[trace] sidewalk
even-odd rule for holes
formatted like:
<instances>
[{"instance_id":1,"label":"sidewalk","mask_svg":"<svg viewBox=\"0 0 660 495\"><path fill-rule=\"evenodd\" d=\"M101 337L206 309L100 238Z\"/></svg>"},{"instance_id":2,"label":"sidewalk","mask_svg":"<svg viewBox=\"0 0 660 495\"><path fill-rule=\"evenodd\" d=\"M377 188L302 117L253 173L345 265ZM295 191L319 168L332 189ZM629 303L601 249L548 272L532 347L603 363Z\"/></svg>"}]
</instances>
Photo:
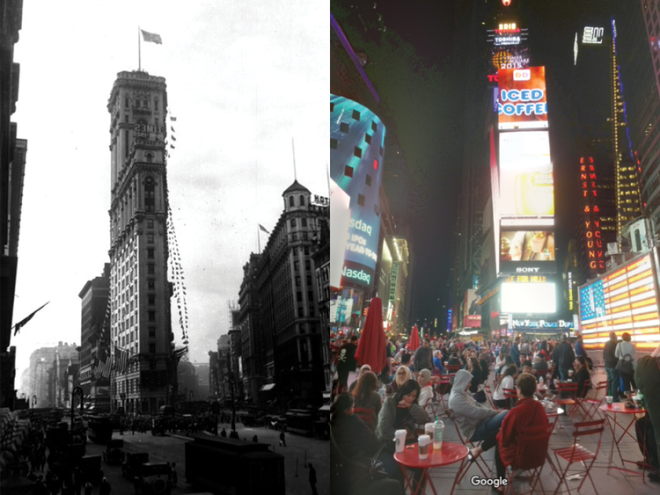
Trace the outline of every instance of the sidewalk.
<instances>
[{"instance_id":1,"label":"sidewalk","mask_svg":"<svg viewBox=\"0 0 660 495\"><path fill-rule=\"evenodd\" d=\"M600 452L590 473L596 488L595 492L588 478L580 490L580 495L614 494L621 495L629 494L648 495L660 493L660 485L649 481L646 476L642 482L642 469L638 470L640 475L629 474L614 470L607 474L610 451L612 447L613 439L608 423L603 434ZM572 445L572 420L567 416L560 417L550 441L549 451L555 449ZM458 470L459 463L445 468L432 469L430 474L438 494L449 493ZM473 486L469 479L474 476L483 477L477 466L473 465L455 490L455 495L483 495L492 491L489 486ZM559 481L546 461L540 477L546 493L552 494L557 488ZM627 436L621 445L621 451L625 458L632 460L643 460L637 443ZM459 443L454 423L451 419L441 418L445 424L444 441ZM491 471L491 477L496 479L494 460L494 448L482 455ZM597 438L586 437L579 443L594 453L597 446ZM597 368L592 375L592 382L595 386L598 382L606 379L603 368ZM529 492L530 486L522 481L515 481L514 486L515 492ZM572 492L576 493L583 477L568 482ZM633 471L637 469L635 465L627 463L626 468ZM616 466L621 466L615 449L614 456ZM576 471L584 468L578 463L572 466ZM559 493L567 493L566 486L562 485ZM534 493L543 493L538 484ZM427 486L426 494L432 494L431 488ZM624 419L626 427L632 419ZM574 470L568 472L569 478ZM621 436L621 431L616 432Z\"/></svg>"}]
</instances>

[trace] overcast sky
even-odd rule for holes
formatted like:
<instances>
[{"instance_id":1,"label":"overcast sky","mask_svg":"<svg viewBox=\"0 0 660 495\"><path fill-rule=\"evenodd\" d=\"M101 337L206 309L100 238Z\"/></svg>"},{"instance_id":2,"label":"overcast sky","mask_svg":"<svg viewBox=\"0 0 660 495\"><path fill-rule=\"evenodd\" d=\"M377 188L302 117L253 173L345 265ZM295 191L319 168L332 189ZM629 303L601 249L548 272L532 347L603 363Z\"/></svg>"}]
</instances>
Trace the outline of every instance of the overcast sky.
<instances>
[{"instance_id":1,"label":"overcast sky","mask_svg":"<svg viewBox=\"0 0 660 495\"><path fill-rule=\"evenodd\" d=\"M271 0L143 1L129 0L52 2L45 0L25 0L20 40L15 46L14 61L20 64L19 98L13 119L18 125L18 137L28 140L14 318L15 323L46 302L51 301L11 342L18 347L17 381L33 350L62 341L80 343L81 303L78 294L87 281L99 275L109 258L110 156L110 116L106 106L117 72L138 69L138 27L161 36L163 45L142 42L142 70L167 79L169 114L175 116L176 146L168 163L169 196L187 288L191 361L208 361L207 354L229 327L228 300L237 300L243 265L257 248L257 224L271 230L283 210L282 191L294 181L292 138L294 138L298 180L315 194L328 196L326 172L328 163L329 34L327 2L300 0L277 2ZM172 300L173 328L178 346L181 341L176 305ZM262 234L262 247L268 235Z\"/></svg>"}]
</instances>

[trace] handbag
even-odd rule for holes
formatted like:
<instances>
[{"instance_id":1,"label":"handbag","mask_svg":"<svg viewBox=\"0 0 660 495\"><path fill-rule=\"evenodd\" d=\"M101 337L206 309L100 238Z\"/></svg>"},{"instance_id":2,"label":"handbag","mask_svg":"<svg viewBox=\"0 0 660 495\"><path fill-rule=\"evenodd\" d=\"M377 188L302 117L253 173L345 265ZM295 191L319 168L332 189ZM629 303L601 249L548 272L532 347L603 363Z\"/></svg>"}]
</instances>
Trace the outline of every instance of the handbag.
<instances>
[{"instance_id":1,"label":"handbag","mask_svg":"<svg viewBox=\"0 0 660 495\"><path fill-rule=\"evenodd\" d=\"M629 354L625 354L617 363L616 368L619 371L629 375L633 375L634 371L632 358ZM630 360L625 360L627 356Z\"/></svg>"}]
</instances>

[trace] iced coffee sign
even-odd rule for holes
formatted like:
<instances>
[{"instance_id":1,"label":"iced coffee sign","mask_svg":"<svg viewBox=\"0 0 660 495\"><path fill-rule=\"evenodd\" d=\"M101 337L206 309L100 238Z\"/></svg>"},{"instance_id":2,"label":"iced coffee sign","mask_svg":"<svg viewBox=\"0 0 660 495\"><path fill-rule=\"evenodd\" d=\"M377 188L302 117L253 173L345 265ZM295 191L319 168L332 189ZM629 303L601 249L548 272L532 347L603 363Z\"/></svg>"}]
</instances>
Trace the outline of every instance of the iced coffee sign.
<instances>
[{"instance_id":1,"label":"iced coffee sign","mask_svg":"<svg viewBox=\"0 0 660 495\"><path fill-rule=\"evenodd\" d=\"M500 130L533 129L542 129L548 127L547 103L545 77L545 67L531 67L523 69L499 69L498 74L499 95L498 108L498 121Z\"/></svg>"}]
</instances>

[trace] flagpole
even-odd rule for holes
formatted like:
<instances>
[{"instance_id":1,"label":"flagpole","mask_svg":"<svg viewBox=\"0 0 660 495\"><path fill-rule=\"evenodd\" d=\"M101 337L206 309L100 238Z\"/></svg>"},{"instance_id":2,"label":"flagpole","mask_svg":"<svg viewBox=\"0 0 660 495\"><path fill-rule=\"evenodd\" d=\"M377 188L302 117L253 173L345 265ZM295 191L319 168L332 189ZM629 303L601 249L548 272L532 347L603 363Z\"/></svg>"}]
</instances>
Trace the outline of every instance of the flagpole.
<instances>
[{"instance_id":1,"label":"flagpole","mask_svg":"<svg viewBox=\"0 0 660 495\"><path fill-rule=\"evenodd\" d=\"M141 71L141 43L140 32L140 28L138 25L138 46L139 62L139 66L138 70Z\"/></svg>"},{"instance_id":2,"label":"flagpole","mask_svg":"<svg viewBox=\"0 0 660 495\"><path fill-rule=\"evenodd\" d=\"M258 225L257 229L258 239L258 254L261 254L260 239L260 229Z\"/></svg>"},{"instance_id":3,"label":"flagpole","mask_svg":"<svg viewBox=\"0 0 660 495\"><path fill-rule=\"evenodd\" d=\"M297 182L297 175L295 159L295 152L294 139L292 136L292 144L293 156L294 174L294 178Z\"/></svg>"}]
</instances>

